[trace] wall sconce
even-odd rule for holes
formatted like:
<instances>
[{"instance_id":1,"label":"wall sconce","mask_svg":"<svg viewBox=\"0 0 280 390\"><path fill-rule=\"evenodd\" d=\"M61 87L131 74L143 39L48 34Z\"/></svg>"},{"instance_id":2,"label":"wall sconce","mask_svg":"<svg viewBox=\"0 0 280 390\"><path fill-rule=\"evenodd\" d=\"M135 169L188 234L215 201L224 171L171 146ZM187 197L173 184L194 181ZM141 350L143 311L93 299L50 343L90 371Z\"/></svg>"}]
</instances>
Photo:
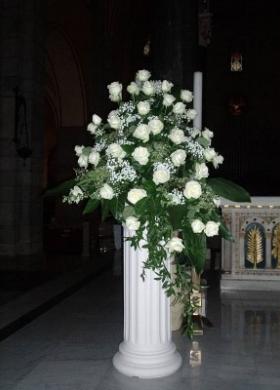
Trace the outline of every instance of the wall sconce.
<instances>
[{"instance_id":1,"label":"wall sconce","mask_svg":"<svg viewBox=\"0 0 280 390\"><path fill-rule=\"evenodd\" d=\"M231 72L242 72L243 68L242 60L242 56L240 52L236 51L231 54L231 58L230 67Z\"/></svg>"},{"instance_id":2,"label":"wall sconce","mask_svg":"<svg viewBox=\"0 0 280 390\"><path fill-rule=\"evenodd\" d=\"M240 116L246 112L247 110L247 102L244 96L240 95L230 96L228 103L228 106L229 112L232 116L236 117Z\"/></svg>"},{"instance_id":3,"label":"wall sconce","mask_svg":"<svg viewBox=\"0 0 280 390\"><path fill-rule=\"evenodd\" d=\"M19 93L19 88L15 86L14 90L15 98L15 120L14 137L13 142L15 143L16 151L19 157L23 159L24 161L31 156L32 152L30 145L29 134L27 124L27 114L26 101L24 97Z\"/></svg>"}]
</instances>

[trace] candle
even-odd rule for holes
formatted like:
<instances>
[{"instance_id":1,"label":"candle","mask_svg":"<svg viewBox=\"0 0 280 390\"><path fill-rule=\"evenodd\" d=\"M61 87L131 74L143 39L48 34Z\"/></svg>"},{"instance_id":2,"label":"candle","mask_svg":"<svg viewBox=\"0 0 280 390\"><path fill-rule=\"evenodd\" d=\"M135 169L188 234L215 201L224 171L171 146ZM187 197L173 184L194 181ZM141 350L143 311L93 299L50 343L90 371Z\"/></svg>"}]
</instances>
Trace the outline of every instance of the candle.
<instances>
[{"instance_id":1,"label":"candle","mask_svg":"<svg viewBox=\"0 0 280 390\"><path fill-rule=\"evenodd\" d=\"M202 87L203 77L202 72L194 72L194 76L193 87L194 95L193 108L196 110L197 114L193 122L194 127L200 129L202 129Z\"/></svg>"}]
</instances>

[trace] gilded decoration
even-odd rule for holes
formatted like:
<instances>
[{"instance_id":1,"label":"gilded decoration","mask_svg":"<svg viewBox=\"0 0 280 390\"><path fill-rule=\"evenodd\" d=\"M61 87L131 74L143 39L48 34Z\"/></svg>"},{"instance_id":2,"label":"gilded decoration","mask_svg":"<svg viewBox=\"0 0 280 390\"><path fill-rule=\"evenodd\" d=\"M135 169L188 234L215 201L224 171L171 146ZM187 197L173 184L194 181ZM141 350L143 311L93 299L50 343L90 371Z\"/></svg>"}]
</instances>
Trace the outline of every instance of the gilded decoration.
<instances>
[{"instance_id":1,"label":"gilded decoration","mask_svg":"<svg viewBox=\"0 0 280 390\"><path fill-rule=\"evenodd\" d=\"M245 268L251 268L255 269L260 268L265 268L265 233L264 228L261 224L257 223L252 223L247 226L246 230L245 239Z\"/></svg>"},{"instance_id":2,"label":"gilded decoration","mask_svg":"<svg viewBox=\"0 0 280 390\"><path fill-rule=\"evenodd\" d=\"M279 223L273 228L272 237L272 241L271 239L272 247L272 252L271 250L272 258L272 264L274 268L276 268L280 269L280 223Z\"/></svg>"}]
</instances>

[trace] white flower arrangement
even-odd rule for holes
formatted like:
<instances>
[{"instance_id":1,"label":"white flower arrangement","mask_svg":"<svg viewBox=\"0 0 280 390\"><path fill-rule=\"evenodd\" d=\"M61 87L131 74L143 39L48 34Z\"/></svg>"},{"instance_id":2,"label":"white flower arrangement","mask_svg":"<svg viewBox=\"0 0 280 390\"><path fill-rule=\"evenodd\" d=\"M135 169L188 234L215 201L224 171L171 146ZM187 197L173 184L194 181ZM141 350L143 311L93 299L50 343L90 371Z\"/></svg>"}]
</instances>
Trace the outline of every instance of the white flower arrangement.
<instances>
[{"instance_id":1,"label":"white flower arrangement","mask_svg":"<svg viewBox=\"0 0 280 390\"><path fill-rule=\"evenodd\" d=\"M222 179L209 179L210 168L216 168L223 163L223 157L217 153L212 146L213 132L208 129L197 129L192 126L192 121L198 113L190 106L193 99L193 93L187 89L176 90L172 82L167 80L159 81L150 80L151 74L146 70L140 70L126 89L132 100L122 102L123 86L119 81L108 84L109 100L118 103L118 108L110 113L105 121L95 113L87 129L95 138L93 147L75 146L79 169L68 196L63 199L69 203L78 203L86 199L85 213L90 213L100 204L107 209L135 235L129 239L136 248L146 234L149 254L145 267L154 270L169 295L174 294L181 288L186 288L185 278L189 278L188 266L194 267L199 275L202 271L206 255L206 238L221 234L229 236L219 213L219 197L228 195L232 192L231 200L248 201L248 193L240 187ZM174 283L165 265L168 253L184 253L190 263L177 265L180 269ZM183 302L187 306L186 315L191 315L190 302Z\"/></svg>"}]
</instances>

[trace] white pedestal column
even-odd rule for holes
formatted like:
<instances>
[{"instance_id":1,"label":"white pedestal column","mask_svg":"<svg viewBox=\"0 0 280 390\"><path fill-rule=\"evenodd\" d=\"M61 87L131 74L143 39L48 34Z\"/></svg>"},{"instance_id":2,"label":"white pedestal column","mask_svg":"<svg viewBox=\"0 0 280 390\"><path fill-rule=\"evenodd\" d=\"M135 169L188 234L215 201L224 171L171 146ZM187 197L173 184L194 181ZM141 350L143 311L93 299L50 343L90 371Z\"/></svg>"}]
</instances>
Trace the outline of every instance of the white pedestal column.
<instances>
[{"instance_id":1,"label":"white pedestal column","mask_svg":"<svg viewBox=\"0 0 280 390\"><path fill-rule=\"evenodd\" d=\"M144 281L141 276L143 269L143 264L147 257L147 250L142 248L136 250L130 246L129 242L125 241L124 244L124 339L113 359L113 364L118 371L128 376L136 376L142 378L154 378L168 376L175 372L181 365L182 359L171 339L170 316L170 303L159 281L154 280L154 273L147 269ZM124 236L127 237L130 233L124 228Z\"/></svg>"}]
</instances>

